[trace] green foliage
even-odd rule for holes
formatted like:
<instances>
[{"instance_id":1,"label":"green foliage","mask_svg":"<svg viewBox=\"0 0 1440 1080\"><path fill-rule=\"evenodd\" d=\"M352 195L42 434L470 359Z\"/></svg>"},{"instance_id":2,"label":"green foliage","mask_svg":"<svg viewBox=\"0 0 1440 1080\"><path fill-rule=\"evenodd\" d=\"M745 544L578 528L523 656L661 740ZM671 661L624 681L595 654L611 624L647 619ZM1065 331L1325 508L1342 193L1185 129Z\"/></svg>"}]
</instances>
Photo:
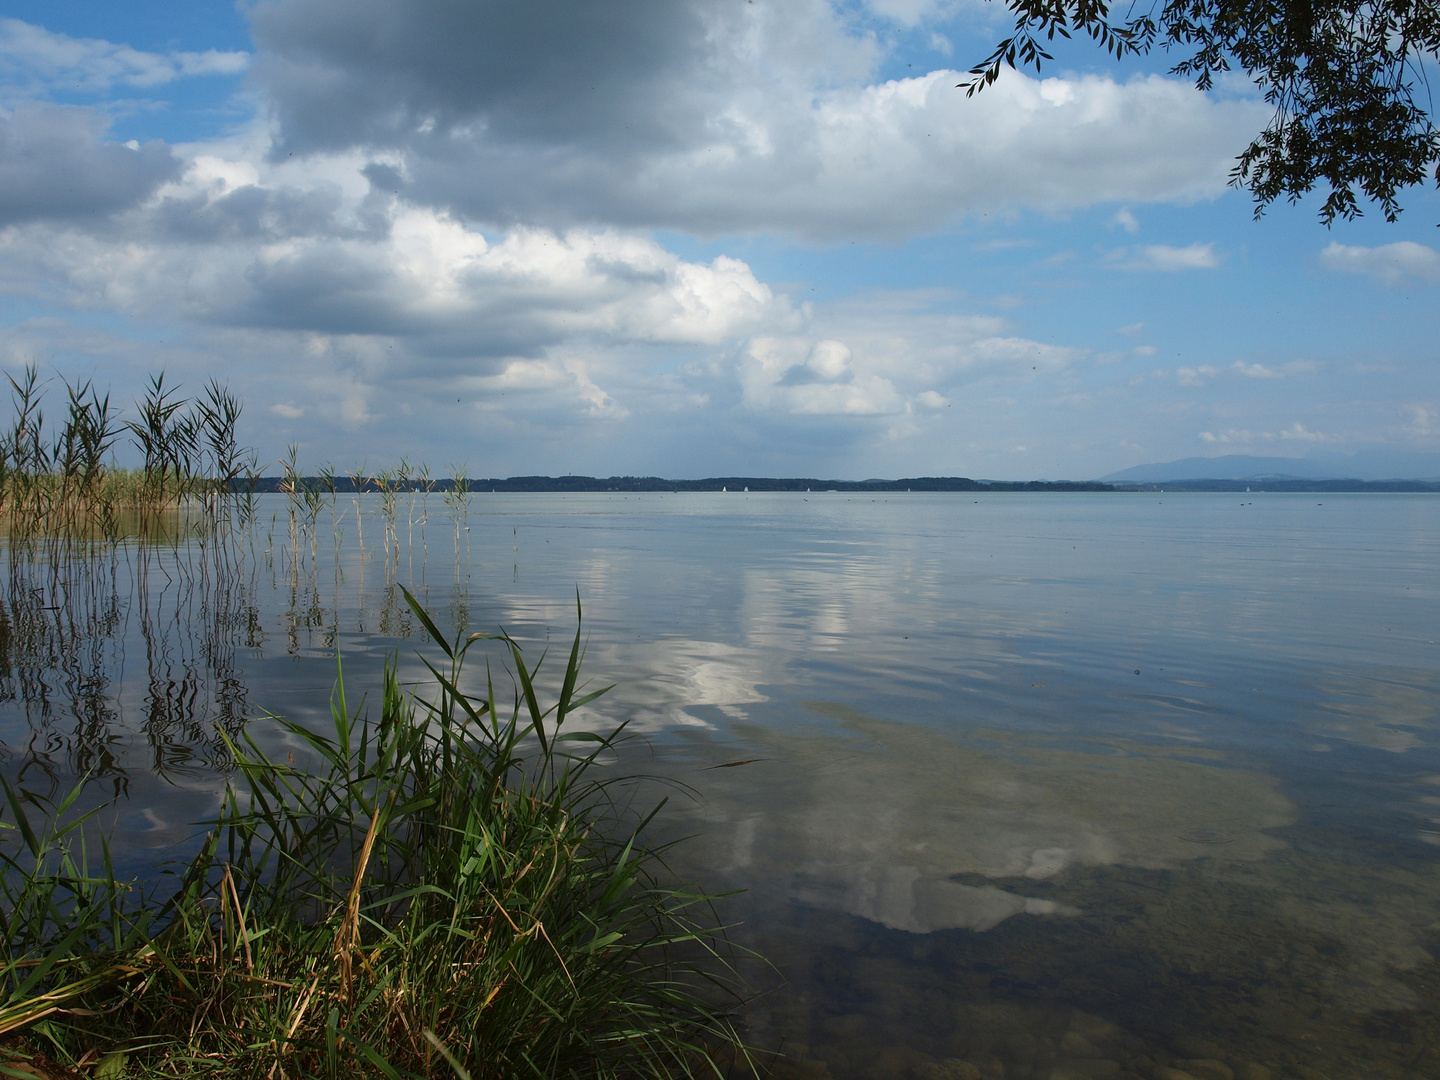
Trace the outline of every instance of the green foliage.
<instances>
[{"instance_id":1,"label":"green foliage","mask_svg":"<svg viewBox=\"0 0 1440 1080\"><path fill-rule=\"evenodd\" d=\"M1378 203L1387 221L1399 215L1398 191L1424 181L1432 168L1440 184L1440 139L1429 114L1429 89L1425 66L1440 59L1440 4L1432 0L1167 0L1161 8L1113 22L1105 0L1006 0L1015 18L1014 33L971 70L972 80L961 84L971 95L994 82L1003 66L1039 68L1052 58L1045 43L1083 32L1117 58L1149 52L1156 44L1190 53L1171 72L1192 77L1200 90L1210 90L1216 73L1239 68L1249 75L1275 109L1273 120L1239 157L1230 181L1253 192L1257 217L1278 197L1295 202L1323 180L1330 188L1319 215L1323 223L1361 216L1357 192Z\"/></svg>"},{"instance_id":2,"label":"green foliage","mask_svg":"<svg viewBox=\"0 0 1440 1080\"><path fill-rule=\"evenodd\" d=\"M127 1075L289 1076L652 1077L715 1075L717 1054L748 1056L732 1020L740 989L710 897L668 884L660 852L646 847L641 832L651 816L634 810L600 768L616 737L573 730L572 713L608 690L584 691L578 678L584 649L578 626L554 702L541 707L540 668L504 633L448 641L407 591L405 599L444 657L428 667L435 689L428 700L406 694L388 665L378 722L351 713L341 678L332 697L332 729L322 733L274 718L295 753L273 761L249 731L231 745L237 771L202 847L166 897L129 892L115 881L106 850L97 874L84 858L85 814L68 821L76 797L43 809L44 825L31 824L36 797L6 787L14 852L4 856L1 1028L66 1061L119 1061ZM496 641L509 663L514 687L508 706L497 696L488 664L483 697L466 693L465 661L473 645Z\"/></svg>"}]
</instances>

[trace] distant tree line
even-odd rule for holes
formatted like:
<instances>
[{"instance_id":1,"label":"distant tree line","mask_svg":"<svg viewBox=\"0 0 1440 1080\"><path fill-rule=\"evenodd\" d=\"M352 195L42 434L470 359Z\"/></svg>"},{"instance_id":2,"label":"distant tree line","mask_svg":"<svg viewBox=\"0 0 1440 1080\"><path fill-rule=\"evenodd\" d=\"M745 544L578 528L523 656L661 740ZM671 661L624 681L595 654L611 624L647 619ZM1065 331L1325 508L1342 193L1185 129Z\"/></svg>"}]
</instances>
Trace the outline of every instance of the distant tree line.
<instances>
[{"instance_id":1,"label":"distant tree line","mask_svg":"<svg viewBox=\"0 0 1440 1080\"><path fill-rule=\"evenodd\" d=\"M1056 481L1028 481L1018 482L978 480L962 477L928 477L850 481L816 479L730 476L688 480L675 480L658 477L613 476L608 478L574 475L558 476L518 476L506 478L475 478L464 481L472 492L544 493L621 492L893 492L926 492L1053 491L1092 492L1120 490L1114 485L1100 482ZM299 483L309 486L325 485L337 492L378 492L384 490L376 478L330 475L323 477L299 477ZM393 481L393 490L443 492L455 490L456 482L449 478L429 479L406 477ZM285 491L286 477L261 477L238 482L258 493Z\"/></svg>"}]
</instances>

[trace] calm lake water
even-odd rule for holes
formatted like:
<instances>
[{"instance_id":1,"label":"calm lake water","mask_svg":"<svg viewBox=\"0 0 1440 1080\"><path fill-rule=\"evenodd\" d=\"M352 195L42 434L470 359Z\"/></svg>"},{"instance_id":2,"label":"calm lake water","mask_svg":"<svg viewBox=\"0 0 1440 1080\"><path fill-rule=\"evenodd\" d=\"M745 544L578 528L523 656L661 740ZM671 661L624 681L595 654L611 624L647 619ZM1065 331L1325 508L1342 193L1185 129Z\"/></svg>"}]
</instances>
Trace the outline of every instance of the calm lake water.
<instances>
[{"instance_id":1,"label":"calm lake water","mask_svg":"<svg viewBox=\"0 0 1440 1080\"><path fill-rule=\"evenodd\" d=\"M283 496L267 496L242 558L223 572L211 551L121 548L116 558L57 566L11 553L0 624L0 732L6 772L41 790L90 770L97 790L122 794L115 817L126 867L138 872L184 847L193 822L215 812L221 728L270 711L325 724L339 647L353 702L392 653L418 681L415 628L393 584L406 583L449 630L506 628L530 648L568 646L578 589L589 639L588 675L617 687L589 711L596 726L631 720L627 765L685 782L695 797L672 796L659 825L663 836L693 835L675 854L676 870L713 888L747 890L725 902L739 939L773 961L756 972L751 1034L784 1054L776 1069L791 1078L914 1077L929 1080L1440 1077L1440 738L1440 498L1425 495L815 494L478 495L458 526L438 496L402 500L391 544L375 496L327 508L292 537Z\"/></svg>"}]
</instances>

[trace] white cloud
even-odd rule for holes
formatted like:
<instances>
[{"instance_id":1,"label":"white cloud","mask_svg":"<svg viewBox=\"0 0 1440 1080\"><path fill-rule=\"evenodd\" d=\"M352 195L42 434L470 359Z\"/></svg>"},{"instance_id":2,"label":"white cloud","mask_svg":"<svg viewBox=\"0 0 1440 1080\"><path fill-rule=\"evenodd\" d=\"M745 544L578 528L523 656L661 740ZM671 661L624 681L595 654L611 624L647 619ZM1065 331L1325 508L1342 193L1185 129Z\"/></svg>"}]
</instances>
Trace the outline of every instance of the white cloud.
<instances>
[{"instance_id":1,"label":"white cloud","mask_svg":"<svg viewBox=\"0 0 1440 1080\"><path fill-rule=\"evenodd\" d=\"M1121 208L1110 219L1111 226L1121 228L1127 232L1133 234L1138 232L1140 227L1138 219L1128 208Z\"/></svg>"},{"instance_id":2,"label":"white cloud","mask_svg":"<svg viewBox=\"0 0 1440 1080\"><path fill-rule=\"evenodd\" d=\"M72 304L132 312L160 310L204 324L397 337L426 353L470 357L492 366L505 356L536 356L552 344L584 337L599 341L714 345L784 317L789 308L741 262L723 255L703 264L680 260L649 238L608 230L514 228L488 236L435 211L395 204L381 209L351 201L324 181L304 187L244 182L253 176L242 165L228 169L212 161L166 189L112 233L55 235L27 228L0 238L10 270L61 286ZM382 214L367 226L366 212Z\"/></svg>"},{"instance_id":3,"label":"white cloud","mask_svg":"<svg viewBox=\"0 0 1440 1080\"><path fill-rule=\"evenodd\" d=\"M1167 272L1216 268L1219 264L1219 258L1215 252L1213 243L1195 243L1185 247L1177 247L1166 245L1146 245L1119 249L1107 255L1107 261L1125 269Z\"/></svg>"},{"instance_id":4,"label":"white cloud","mask_svg":"<svg viewBox=\"0 0 1440 1080\"><path fill-rule=\"evenodd\" d=\"M75 38L11 18L0 18L0 71L7 86L37 92L52 88L72 92L99 93L116 87L151 88L184 77L209 76L233 76L244 72L249 62L249 53L217 50L161 53L149 52L99 39Z\"/></svg>"},{"instance_id":5,"label":"white cloud","mask_svg":"<svg viewBox=\"0 0 1440 1080\"><path fill-rule=\"evenodd\" d=\"M1328 440L1328 436L1309 430L1301 423L1297 421L1289 427L1279 432L1278 439L1285 441L1319 442Z\"/></svg>"},{"instance_id":6,"label":"white cloud","mask_svg":"<svg viewBox=\"0 0 1440 1080\"><path fill-rule=\"evenodd\" d=\"M1258 441L1267 442L1283 441L1316 442L1333 441L1330 436L1308 429L1300 422L1296 421L1288 427L1277 432L1271 431L1255 431L1233 428L1218 432L1202 431L1199 437L1204 442L1214 444L1244 444Z\"/></svg>"},{"instance_id":7,"label":"white cloud","mask_svg":"<svg viewBox=\"0 0 1440 1080\"><path fill-rule=\"evenodd\" d=\"M1038 243L1032 238L1002 237L976 243L973 247L975 251L984 253L1034 247Z\"/></svg>"},{"instance_id":8,"label":"white cloud","mask_svg":"<svg viewBox=\"0 0 1440 1080\"><path fill-rule=\"evenodd\" d=\"M1404 425L1405 432L1412 438L1427 439L1440 433L1440 412L1432 402L1428 404L1410 404L1402 407L1402 412L1409 418Z\"/></svg>"},{"instance_id":9,"label":"white cloud","mask_svg":"<svg viewBox=\"0 0 1440 1080\"><path fill-rule=\"evenodd\" d=\"M1006 76L972 100L949 69L886 82L877 73L936 61L953 9L917 0L880 0L870 14L824 0L777 5L670 0L575 5L573 22L509 0L263 0L246 6L260 42L253 66L245 53L149 53L0 20L0 104L0 245L0 288L14 308L57 314L0 328L0 358L34 358L118 384L159 365L193 386L211 372L229 373L250 403L253 438L329 439L333 458L419 453L444 460L458 444L532 472L608 466L712 474L744 453L770 473L850 461L861 476L915 468L997 470L1001 446L1029 445L1035 476L1069 474L1079 426L1104 433L1105 454L1123 431L1153 450L1208 424L1210 440L1320 441L1292 416L1331 417L1320 380L1262 386L1315 368L1285 361L1288 346L1256 340L1254 354L1174 340L1175 327L1137 324L1134 298L1112 278L1083 281L1094 254L1063 223L1070 209L1095 206L1078 227L1113 225L1111 265L1152 273L1231 265L1217 244L1141 245L1135 233L1155 202L1205 200L1223 191L1232 155L1269 115L1252 101L1198 94L1180 79ZM676 255L653 229L769 236L756 251L796 234L821 244L922 235L966 217L977 222L974 238L954 238L953 293L884 292L807 305L728 254ZM225 136L189 146L143 143L147 113L125 115L127 145L109 136L99 111L15 102L26 94L136 92L208 72L233 76L251 73L236 107L259 112ZM1421 244L1327 251L1326 265L1415 281L1436 253ZM1131 345L1097 355L1036 340L1042 326L1115 328ZM818 295L852 278L861 257L812 271ZM1044 246L1025 261L968 254L1037 243L1019 232L1032 230ZM1081 317L1054 285L1111 310ZM1160 351L1168 358L1128 389L1129 370ZM1414 431L1434 430L1434 409L1404 416ZM1027 208L1053 213L1043 228L1025 229ZM188 122L180 90L165 131ZM1284 401L1277 416L1246 399ZM92 331L59 325L79 311ZM891 257L862 263L888 275ZM1244 287L1240 264L1224 288Z\"/></svg>"},{"instance_id":10,"label":"white cloud","mask_svg":"<svg viewBox=\"0 0 1440 1080\"><path fill-rule=\"evenodd\" d=\"M1334 271L1365 274L1389 286L1400 286L1408 283L1413 279L1429 284L1440 282L1440 253L1433 248L1411 241L1401 241L1376 247L1344 245L1333 241L1321 253L1320 258L1323 265Z\"/></svg>"},{"instance_id":11,"label":"white cloud","mask_svg":"<svg viewBox=\"0 0 1440 1080\"><path fill-rule=\"evenodd\" d=\"M1296 375L1313 373L1317 366L1311 361L1294 361L1275 367L1255 363L1247 364L1238 360L1232 366L1232 370L1248 378L1266 380L1277 380Z\"/></svg>"},{"instance_id":12,"label":"white cloud","mask_svg":"<svg viewBox=\"0 0 1440 1080\"><path fill-rule=\"evenodd\" d=\"M411 146L414 196L446 203L475 216L573 214L588 207L611 219L709 232L767 230L824 239L852 236L901 236L935 228L964 213L1026 207L1057 211L1115 199L1187 201L1219 194L1240 127L1251 123L1243 108L1212 103L1186 86L1155 77L1123 84L1092 77L1069 81L1010 75L975 99L955 90L958 72L942 71L917 78L793 97L762 95L733 98L722 115L702 125L691 145L645 153L627 164L613 160L611 149L552 148L545 154L564 166L545 170L525 147L499 148L483 142L450 144L443 159ZM1207 248L1192 250L1144 249L1145 262L1165 268L1214 264ZM495 180L481 189L467 182L478 169ZM583 179L587 190L581 195L571 185Z\"/></svg>"},{"instance_id":13,"label":"white cloud","mask_svg":"<svg viewBox=\"0 0 1440 1080\"><path fill-rule=\"evenodd\" d=\"M104 229L22 224L0 233L0 287L14 295L49 298L70 308L118 313L143 325L184 326L192 347L155 350L146 360L194 383L208 370L225 370L268 422L256 440L327 438L359 457L385 453L403 431L413 441L461 439L477 424L491 442L580 423L616 426L631 417L677 425L673 439L688 440L686 417L703 408L710 437L732 417L753 417L780 432L787 418L833 431L832 439L905 439L949 418L958 391L990 382L1027 381L1063 370L1084 353L1018 337L1003 318L951 313L951 292L877 294L819 308L799 307L758 279L746 263L723 255L702 262L679 258L648 236L623 229L512 227L485 230L390 194L391 165L357 176L358 155L313 156L298 162L264 160L262 128L189 149L188 167L138 206L116 212ZM23 335L30 356L131 353L114 340L78 350L52 331L33 327ZM104 362L105 381L127 378L113 356ZM436 417L418 434L408 416Z\"/></svg>"},{"instance_id":14,"label":"white cloud","mask_svg":"<svg viewBox=\"0 0 1440 1080\"><path fill-rule=\"evenodd\" d=\"M745 405L755 411L793 415L896 416L912 414L916 407L932 411L949 404L958 389L995 380L1025 380L1062 371L1084 353L1003 334L1005 321L989 317L957 315L931 309L934 296L920 293L881 294L813 312L803 332L753 338L738 366Z\"/></svg>"},{"instance_id":15,"label":"white cloud","mask_svg":"<svg viewBox=\"0 0 1440 1080\"><path fill-rule=\"evenodd\" d=\"M1235 371L1249 378L1271 380L1284 378L1284 374L1277 370L1258 363L1248 365L1238 361L1232 366Z\"/></svg>"},{"instance_id":16,"label":"white cloud","mask_svg":"<svg viewBox=\"0 0 1440 1080\"><path fill-rule=\"evenodd\" d=\"M663 227L711 234L764 231L822 239L913 236L967 214L1026 207L1061 210L1103 202L1194 201L1222 194L1233 156L1269 113L1252 101L1208 97L1181 80L1160 77L1036 79L1014 71L972 99L956 86L965 75L949 69L883 83L874 77L885 52L872 36L852 30L845 13L820 0L774 5L646 0L558 23L523 8L481 0L458 9L443 0L368 0L341 8L324 0L293 0L256 6L252 20L261 47L254 78L273 104L282 154L366 148L404 156L406 198L484 221ZM924 4L895 3L887 15L905 24L928 17Z\"/></svg>"}]
</instances>

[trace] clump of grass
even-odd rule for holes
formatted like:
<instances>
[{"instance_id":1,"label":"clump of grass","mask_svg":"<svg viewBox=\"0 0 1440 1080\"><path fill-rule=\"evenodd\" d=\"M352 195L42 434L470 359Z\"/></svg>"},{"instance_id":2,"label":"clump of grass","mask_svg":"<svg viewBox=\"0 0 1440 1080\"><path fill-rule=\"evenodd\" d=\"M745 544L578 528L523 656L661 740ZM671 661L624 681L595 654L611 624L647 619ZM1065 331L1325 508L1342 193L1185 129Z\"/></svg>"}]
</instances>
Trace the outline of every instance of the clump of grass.
<instances>
[{"instance_id":1,"label":"clump of grass","mask_svg":"<svg viewBox=\"0 0 1440 1080\"><path fill-rule=\"evenodd\" d=\"M584 692L578 681L583 650L578 626L555 702L542 708L536 681L543 656L531 664L513 638L497 635L515 682L509 703L501 703L488 670L484 697L462 690L465 657L484 634L448 642L408 591L405 598L445 659L432 665L433 693L428 699L403 692L393 665L387 665L378 721L350 713L341 680L332 698L333 730L322 734L285 720L273 720L308 761L272 760L248 731L232 747L237 771L203 846L166 898L130 892L116 881L103 845L97 871L86 862L84 816L65 822L74 800L43 809L42 827L30 824L38 799L5 787L19 850L6 853L0 904L0 1033L11 1033L10 1058L38 1050L71 1066L107 1061L114 1075L318 1076L657 1077L715 1075L720 1057L749 1059L733 1019L739 986L710 897L667 883L661 855L642 840L650 816L637 813L599 769L615 738L571 729L571 713L606 691Z\"/></svg>"}]
</instances>

